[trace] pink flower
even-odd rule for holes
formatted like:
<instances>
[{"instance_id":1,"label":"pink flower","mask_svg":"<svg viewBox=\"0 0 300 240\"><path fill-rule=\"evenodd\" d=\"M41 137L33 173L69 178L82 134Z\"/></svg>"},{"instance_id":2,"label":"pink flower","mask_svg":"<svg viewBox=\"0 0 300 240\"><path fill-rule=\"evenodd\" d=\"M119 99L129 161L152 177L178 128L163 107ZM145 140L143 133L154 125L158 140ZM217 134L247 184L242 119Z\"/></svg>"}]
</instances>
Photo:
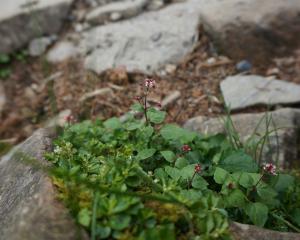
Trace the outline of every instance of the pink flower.
<instances>
[{"instance_id":1,"label":"pink flower","mask_svg":"<svg viewBox=\"0 0 300 240\"><path fill-rule=\"evenodd\" d=\"M195 169L196 174L197 173L200 173L202 169L200 164L196 164L194 169Z\"/></svg>"},{"instance_id":2,"label":"pink flower","mask_svg":"<svg viewBox=\"0 0 300 240\"><path fill-rule=\"evenodd\" d=\"M274 164L270 163L267 163L263 165L263 170L268 173L272 175L277 175L276 170L276 166Z\"/></svg>"},{"instance_id":3,"label":"pink flower","mask_svg":"<svg viewBox=\"0 0 300 240\"><path fill-rule=\"evenodd\" d=\"M183 145L182 148L183 153L184 152L188 152L191 151L191 147L188 145Z\"/></svg>"},{"instance_id":4,"label":"pink flower","mask_svg":"<svg viewBox=\"0 0 300 240\"><path fill-rule=\"evenodd\" d=\"M147 80L146 78L144 82L145 86L145 87L150 88L155 88L156 84L156 81L153 79L151 79L147 78Z\"/></svg>"},{"instance_id":5,"label":"pink flower","mask_svg":"<svg viewBox=\"0 0 300 240\"><path fill-rule=\"evenodd\" d=\"M68 123L70 123L74 121L74 119L73 115L66 115L68 116L64 116L64 120Z\"/></svg>"}]
</instances>

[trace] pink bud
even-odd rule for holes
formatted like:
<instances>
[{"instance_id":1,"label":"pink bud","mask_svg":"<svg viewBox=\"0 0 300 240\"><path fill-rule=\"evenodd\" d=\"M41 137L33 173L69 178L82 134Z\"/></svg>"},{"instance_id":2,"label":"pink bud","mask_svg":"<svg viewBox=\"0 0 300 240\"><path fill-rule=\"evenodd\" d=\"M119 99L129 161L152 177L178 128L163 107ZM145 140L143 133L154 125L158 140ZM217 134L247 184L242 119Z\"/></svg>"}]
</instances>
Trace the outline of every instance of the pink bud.
<instances>
[{"instance_id":1,"label":"pink bud","mask_svg":"<svg viewBox=\"0 0 300 240\"><path fill-rule=\"evenodd\" d=\"M195 169L196 174L197 173L200 173L202 169L200 164L196 164L194 169Z\"/></svg>"},{"instance_id":2,"label":"pink bud","mask_svg":"<svg viewBox=\"0 0 300 240\"><path fill-rule=\"evenodd\" d=\"M191 151L191 149L189 145L184 145L183 144L182 149L183 152L187 152Z\"/></svg>"},{"instance_id":3,"label":"pink bud","mask_svg":"<svg viewBox=\"0 0 300 240\"><path fill-rule=\"evenodd\" d=\"M153 79L146 78L144 81L144 83L145 87L150 88L155 88L156 83L157 82Z\"/></svg>"}]
</instances>

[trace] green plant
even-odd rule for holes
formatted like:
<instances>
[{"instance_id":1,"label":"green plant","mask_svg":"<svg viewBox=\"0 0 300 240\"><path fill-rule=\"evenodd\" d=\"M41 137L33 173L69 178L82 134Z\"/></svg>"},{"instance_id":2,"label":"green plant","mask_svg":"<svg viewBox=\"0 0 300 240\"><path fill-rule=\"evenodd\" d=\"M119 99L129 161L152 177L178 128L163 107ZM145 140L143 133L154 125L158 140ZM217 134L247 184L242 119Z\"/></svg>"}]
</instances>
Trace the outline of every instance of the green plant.
<instances>
[{"instance_id":1,"label":"green plant","mask_svg":"<svg viewBox=\"0 0 300 240\"><path fill-rule=\"evenodd\" d=\"M272 115L267 111L259 121L256 125L251 134L245 139L241 139L240 135L236 129L230 114L230 109L226 107L226 116L221 118L226 134L232 146L237 150L243 148L247 154L251 155L256 162L261 166L263 157L265 157L268 152L268 148L272 148L272 144L274 145L273 139L275 138L276 144L276 154L275 159L271 159L277 166L279 163L279 151L280 145L279 147L278 131L282 129L277 127L274 120Z\"/></svg>"},{"instance_id":2,"label":"green plant","mask_svg":"<svg viewBox=\"0 0 300 240\"><path fill-rule=\"evenodd\" d=\"M23 51L20 51L10 55L0 53L0 79L4 79L8 78L11 74L12 73L11 66L12 61L15 60L25 62L26 60L27 55L28 55L26 51L22 50Z\"/></svg>"},{"instance_id":3,"label":"green plant","mask_svg":"<svg viewBox=\"0 0 300 240\"><path fill-rule=\"evenodd\" d=\"M143 94L135 99L139 102L131 108L145 117L137 120L132 113L124 124L117 118L112 118L105 121L87 121L77 124L69 122L63 133L55 142L55 147L52 153L47 154L47 159L53 163L52 176L54 184L58 187L59 195L79 224L88 230L92 239L207 239L231 239L228 229L230 220L286 231L298 231L300 215L300 187L291 175L277 173L275 166L271 164L260 167L242 146L237 146L228 136L220 134L207 136L185 130L174 124L162 124L166 114L154 107L147 104L147 95L155 88L155 81L147 79L143 88Z\"/></svg>"},{"instance_id":4,"label":"green plant","mask_svg":"<svg viewBox=\"0 0 300 240\"><path fill-rule=\"evenodd\" d=\"M0 78L3 79L8 77L11 73L11 72L10 68L6 66L6 65L10 63L10 57L8 55L4 54L0 54Z\"/></svg>"}]
</instances>

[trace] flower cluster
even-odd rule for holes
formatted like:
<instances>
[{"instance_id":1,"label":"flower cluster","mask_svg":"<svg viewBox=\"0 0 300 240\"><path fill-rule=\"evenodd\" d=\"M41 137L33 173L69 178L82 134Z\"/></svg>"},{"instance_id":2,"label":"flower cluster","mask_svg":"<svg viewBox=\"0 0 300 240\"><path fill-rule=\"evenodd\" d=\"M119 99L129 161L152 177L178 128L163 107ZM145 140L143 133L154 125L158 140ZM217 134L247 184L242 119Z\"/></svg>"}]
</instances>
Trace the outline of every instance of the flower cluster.
<instances>
[{"instance_id":1,"label":"flower cluster","mask_svg":"<svg viewBox=\"0 0 300 240\"><path fill-rule=\"evenodd\" d=\"M146 78L144 82L146 88L155 88L156 86L156 81L153 79Z\"/></svg>"},{"instance_id":2,"label":"flower cluster","mask_svg":"<svg viewBox=\"0 0 300 240\"><path fill-rule=\"evenodd\" d=\"M267 163L263 165L263 170L267 173L271 174L272 175L277 175L276 170L276 166L274 164L270 163Z\"/></svg>"},{"instance_id":3,"label":"flower cluster","mask_svg":"<svg viewBox=\"0 0 300 240\"><path fill-rule=\"evenodd\" d=\"M191 151L191 147L190 146L185 144L186 145L183 145L181 149L182 149L183 152L187 152Z\"/></svg>"},{"instance_id":4,"label":"flower cluster","mask_svg":"<svg viewBox=\"0 0 300 240\"><path fill-rule=\"evenodd\" d=\"M194 169L195 171L195 173L200 173L202 169L201 165L200 164L196 164Z\"/></svg>"},{"instance_id":5,"label":"flower cluster","mask_svg":"<svg viewBox=\"0 0 300 240\"><path fill-rule=\"evenodd\" d=\"M71 115L68 115L64 117L64 121L68 123L69 124L75 122L74 116L70 114Z\"/></svg>"}]
</instances>

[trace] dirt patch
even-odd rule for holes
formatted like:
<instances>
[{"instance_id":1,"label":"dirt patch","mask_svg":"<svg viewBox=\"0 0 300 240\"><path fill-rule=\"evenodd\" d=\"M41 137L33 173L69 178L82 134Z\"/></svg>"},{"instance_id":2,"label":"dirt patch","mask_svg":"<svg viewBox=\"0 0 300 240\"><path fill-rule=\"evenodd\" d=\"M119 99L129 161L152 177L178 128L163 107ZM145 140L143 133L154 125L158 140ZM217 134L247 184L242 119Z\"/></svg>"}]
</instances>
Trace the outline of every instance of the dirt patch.
<instances>
[{"instance_id":1,"label":"dirt patch","mask_svg":"<svg viewBox=\"0 0 300 240\"><path fill-rule=\"evenodd\" d=\"M45 125L46 120L51 119L63 110L70 109L77 120L100 118L104 119L114 116L121 116L129 110L130 105L134 102L133 98L139 93L139 84L146 76L142 74L128 74L124 68L111 69L100 75L85 71L82 62L78 60L68 61L58 65L49 65L42 56L38 59L29 59L25 62L16 62L12 64L12 75L7 79L3 81L7 97L7 102L4 112L1 117L0 139L15 139L16 143L30 135L34 130ZM167 121L174 121L181 124L190 118L198 115L213 116L223 113L224 109L218 83L227 76L236 74L235 62L224 56L215 55L211 42L201 29L198 44L194 51L184 59L176 66L168 65L160 76L147 76L157 79L158 87L151 98L156 101L161 101L175 91L180 91L180 97L167 107L168 114ZM271 65L254 67L250 73L264 75L275 75L279 78L300 84L300 50L287 58L276 59ZM92 97L88 97L85 101L80 100L84 94L108 87L110 90ZM244 112L255 112L265 110L265 107L245 109Z\"/></svg>"}]
</instances>

